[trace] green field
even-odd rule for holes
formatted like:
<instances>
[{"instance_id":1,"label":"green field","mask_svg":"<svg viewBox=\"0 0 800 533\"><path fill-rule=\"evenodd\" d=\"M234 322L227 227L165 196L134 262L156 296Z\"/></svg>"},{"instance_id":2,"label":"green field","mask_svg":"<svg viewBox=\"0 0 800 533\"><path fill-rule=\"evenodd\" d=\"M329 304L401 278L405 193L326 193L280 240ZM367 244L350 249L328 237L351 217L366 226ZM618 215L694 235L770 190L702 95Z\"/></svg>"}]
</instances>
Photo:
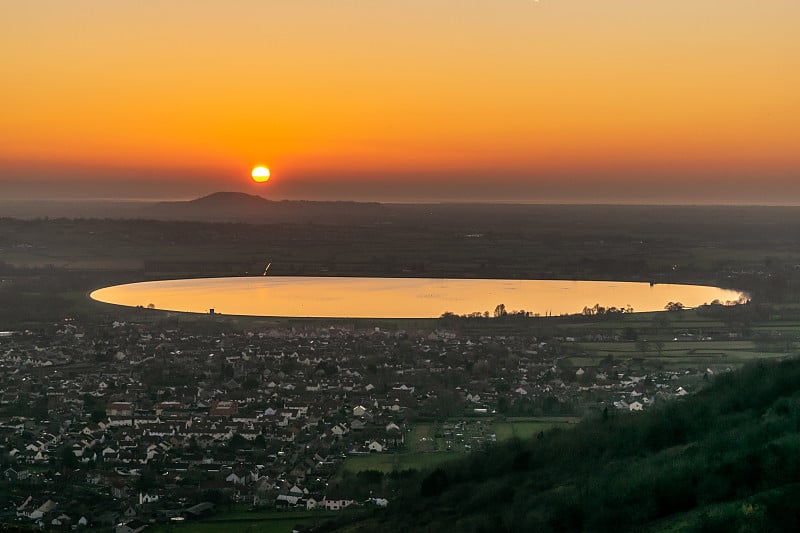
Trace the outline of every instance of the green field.
<instances>
[{"instance_id":1,"label":"green field","mask_svg":"<svg viewBox=\"0 0 800 533\"><path fill-rule=\"evenodd\" d=\"M656 363L668 367L683 367L697 365L733 365L738 366L753 359L774 358L784 357L789 351L777 348L761 349L754 341L712 341L668 341L662 342L660 351L651 341L645 351L635 342L587 342L577 343L584 351L580 356L570 357L569 361L576 367L596 366L604 359L610 355L618 359L627 359L636 358L649 363ZM794 334L796 330L786 329L784 335Z\"/></svg>"},{"instance_id":2,"label":"green field","mask_svg":"<svg viewBox=\"0 0 800 533\"><path fill-rule=\"evenodd\" d=\"M377 454L347 457L340 470L340 474L346 471L354 473L370 470L377 470L385 473L413 469L421 470L433 468L441 464L466 455L472 448L456 444L441 436L445 423L418 423L410 430L406 445L408 450L400 453ZM518 438L523 440L532 438L540 432L549 430L556 427L567 427L571 424L577 423L579 419L568 417L521 417L501 420L479 419L470 422L479 427L479 431L463 430L469 435L465 441L469 444L469 439L479 435L487 437L494 432L497 442ZM451 450L444 452L451 442Z\"/></svg>"}]
</instances>

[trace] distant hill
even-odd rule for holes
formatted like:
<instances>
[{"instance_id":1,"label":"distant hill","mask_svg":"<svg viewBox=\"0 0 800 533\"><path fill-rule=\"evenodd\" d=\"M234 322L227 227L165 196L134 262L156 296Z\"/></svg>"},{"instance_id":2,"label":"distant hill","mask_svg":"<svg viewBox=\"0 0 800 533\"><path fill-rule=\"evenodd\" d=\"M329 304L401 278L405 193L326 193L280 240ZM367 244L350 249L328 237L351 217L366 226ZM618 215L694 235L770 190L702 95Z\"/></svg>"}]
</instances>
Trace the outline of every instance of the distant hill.
<instances>
[{"instance_id":1,"label":"distant hill","mask_svg":"<svg viewBox=\"0 0 800 533\"><path fill-rule=\"evenodd\" d=\"M800 365L800 361L793 359L777 363L760 361L734 372L718 376L711 387L687 399L669 401L642 413L604 413L569 430L555 430L526 441L513 441L426 472L407 471L388 476L372 471L355 480L360 483L372 482L378 492L380 481L399 490L385 510L372 511L359 518L344 519L314 531L366 532L443 531L473 532L486 531L610 531L663 532L800 531Z\"/></svg>"},{"instance_id":2,"label":"distant hill","mask_svg":"<svg viewBox=\"0 0 800 533\"><path fill-rule=\"evenodd\" d=\"M208 208L258 208L262 209L276 203L260 196L237 192L217 192L193 200L178 202L164 202L164 204L175 205L179 205Z\"/></svg>"},{"instance_id":3,"label":"distant hill","mask_svg":"<svg viewBox=\"0 0 800 533\"><path fill-rule=\"evenodd\" d=\"M382 213L385 207L380 203L303 201L273 201L260 196L237 192L217 192L194 200L161 202L145 206L137 213L138 217L165 220L252 222L304 222L351 223L363 220L369 221Z\"/></svg>"}]
</instances>

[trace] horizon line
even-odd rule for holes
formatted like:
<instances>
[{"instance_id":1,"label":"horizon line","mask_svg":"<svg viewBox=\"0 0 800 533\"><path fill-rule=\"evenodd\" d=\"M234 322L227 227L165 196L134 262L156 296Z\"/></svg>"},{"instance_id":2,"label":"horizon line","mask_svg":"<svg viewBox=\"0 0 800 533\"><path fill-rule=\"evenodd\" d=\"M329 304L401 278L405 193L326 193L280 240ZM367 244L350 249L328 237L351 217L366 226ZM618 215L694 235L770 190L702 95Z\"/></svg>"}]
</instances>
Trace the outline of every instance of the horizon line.
<instances>
[{"instance_id":1,"label":"horizon line","mask_svg":"<svg viewBox=\"0 0 800 533\"><path fill-rule=\"evenodd\" d=\"M243 191L217 191L211 193L194 196L185 195L162 197L94 197L80 198L46 197L42 198L20 197L7 197L0 200L0 204L17 203L45 203L62 204L109 203L150 204L176 202L189 202L222 193L232 193L254 197L273 202L355 203L390 205L483 205L556 206L613 206L672 207L800 207L800 203L717 201L673 202L627 201L555 200L554 201L538 200L525 201L517 199L511 200L444 199L440 200L419 200L415 199L403 200L353 199L338 198L334 199L304 198L271 198Z\"/></svg>"}]
</instances>

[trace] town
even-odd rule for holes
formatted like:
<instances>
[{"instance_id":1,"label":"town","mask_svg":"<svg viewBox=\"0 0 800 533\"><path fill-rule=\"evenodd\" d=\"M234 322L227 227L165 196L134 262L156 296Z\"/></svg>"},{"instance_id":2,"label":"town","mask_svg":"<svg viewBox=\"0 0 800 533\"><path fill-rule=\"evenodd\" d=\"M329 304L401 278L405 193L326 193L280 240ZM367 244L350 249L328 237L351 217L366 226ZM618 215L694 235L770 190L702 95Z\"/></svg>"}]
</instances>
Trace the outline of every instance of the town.
<instances>
[{"instance_id":1,"label":"town","mask_svg":"<svg viewBox=\"0 0 800 533\"><path fill-rule=\"evenodd\" d=\"M43 528L112 527L127 532L155 523L179 523L209 516L226 505L245 504L250 508L322 510L334 511L350 507L391 505L392 493L366 494L341 480L344 462L379 455L425 454L444 458L488 446L500 440L534 433L546 419L565 426L589 415L609 416L609 411L635 411L685 395L715 371L702 365L655 367L607 357L585 369L569 362L581 353L580 342L620 341L619 335L592 333L581 338L510 333L498 336L443 329L433 320L431 329L413 331L312 321L300 326L249 329L215 317L189 320L141 309L142 320L85 323L70 317L37 330L0 332L0 445L4 491L0 520L33 524Z\"/></svg>"}]
</instances>

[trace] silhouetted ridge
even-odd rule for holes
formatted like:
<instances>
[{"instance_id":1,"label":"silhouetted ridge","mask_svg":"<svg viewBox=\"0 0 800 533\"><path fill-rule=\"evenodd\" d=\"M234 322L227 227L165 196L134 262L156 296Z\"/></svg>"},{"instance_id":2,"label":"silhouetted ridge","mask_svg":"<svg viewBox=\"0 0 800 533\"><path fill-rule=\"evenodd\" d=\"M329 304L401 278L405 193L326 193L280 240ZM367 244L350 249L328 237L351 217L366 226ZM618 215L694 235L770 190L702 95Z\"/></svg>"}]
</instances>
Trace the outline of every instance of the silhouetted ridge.
<instances>
[{"instance_id":1,"label":"silhouetted ridge","mask_svg":"<svg viewBox=\"0 0 800 533\"><path fill-rule=\"evenodd\" d=\"M162 202L169 204L183 203L192 205L213 206L268 206L277 202L266 199L261 196L238 192L217 192L185 202Z\"/></svg>"},{"instance_id":2,"label":"silhouetted ridge","mask_svg":"<svg viewBox=\"0 0 800 533\"><path fill-rule=\"evenodd\" d=\"M211 221L266 223L295 222L358 223L372 223L377 220L377 216L385 213L383 204L377 203L366 203L347 201L317 201L271 200L255 195L239 192L217 192L193 200L162 202L144 208L140 213L145 218L192 221L196 220Z\"/></svg>"}]
</instances>

